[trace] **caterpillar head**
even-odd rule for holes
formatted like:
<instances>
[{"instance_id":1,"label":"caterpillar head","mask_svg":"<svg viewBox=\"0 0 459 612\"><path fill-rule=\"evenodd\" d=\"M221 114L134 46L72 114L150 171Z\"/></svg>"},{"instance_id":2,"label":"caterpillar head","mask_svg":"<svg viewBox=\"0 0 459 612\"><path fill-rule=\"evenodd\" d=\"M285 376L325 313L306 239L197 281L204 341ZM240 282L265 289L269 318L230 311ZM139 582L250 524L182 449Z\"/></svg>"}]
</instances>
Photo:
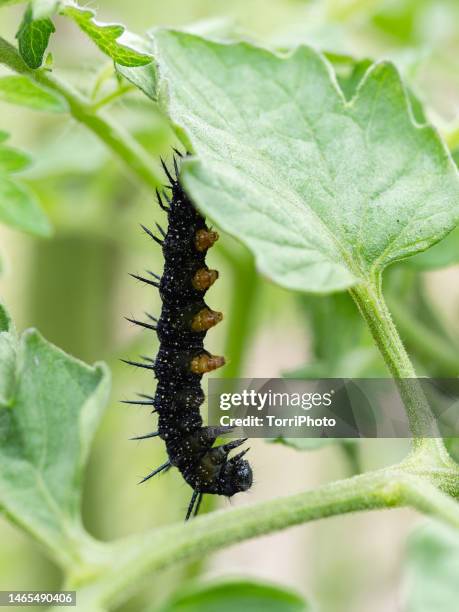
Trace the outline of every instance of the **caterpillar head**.
<instances>
[{"instance_id":1,"label":"caterpillar head","mask_svg":"<svg viewBox=\"0 0 459 612\"><path fill-rule=\"evenodd\" d=\"M222 466L219 477L219 487L222 495L231 496L239 492L245 491L251 488L253 478L251 466L248 461L242 458L248 451L248 448L229 460Z\"/></svg>"}]
</instances>

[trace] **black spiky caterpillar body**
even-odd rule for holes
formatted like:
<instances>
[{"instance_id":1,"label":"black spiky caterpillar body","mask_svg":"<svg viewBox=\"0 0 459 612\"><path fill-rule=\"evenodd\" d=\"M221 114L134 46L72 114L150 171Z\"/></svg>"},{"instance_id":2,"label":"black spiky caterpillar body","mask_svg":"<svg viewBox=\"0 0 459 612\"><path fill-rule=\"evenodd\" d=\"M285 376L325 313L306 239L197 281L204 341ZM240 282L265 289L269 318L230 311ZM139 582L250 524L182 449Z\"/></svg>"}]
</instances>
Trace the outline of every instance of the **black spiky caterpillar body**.
<instances>
[{"instance_id":1,"label":"black spiky caterpillar body","mask_svg":"<svg viewBox=\"0 0 459 612\"><path fill-rule=\"evenodd\" d=\"M142 403L151 403L158 414L158 431L138 438L159 436L165 442L169 460L144 478L142 483L156 474L171 467L177 467L185 480L193 488L193 495L188 509L187 518L192 514L194 506L196 515L204 493L231 496L238 492L248 490L253 482L250 464L243 457L246 450L229 459L229 452L245 441L236 440L217 447L213 446L217 437L229 429L205 427L199 410L205 398L201 385L203 374L224 365L224 358L210 355L204 348L204 339L207 331L222 319L222 315L209 309L204 299L205 293L218 277L218 273L208 268L205 262L206 252L218 238L218 234L208 229L204 219L194 207L179 182L176 163L176 178L172 177L165 166L172 194L166 205L158 192L158 203L168 213L168 232L161 231L163 240L156 237L145 227L146 232L163 247L164 269L161 277L154 275L157 281L135 277L159 288L162 301L161 314L155 325L132 321L157 332L161 344L155 361L146 359L147 364L129 363L153 370L158 381L155 396Z\"/></svg>"}]
</instances>

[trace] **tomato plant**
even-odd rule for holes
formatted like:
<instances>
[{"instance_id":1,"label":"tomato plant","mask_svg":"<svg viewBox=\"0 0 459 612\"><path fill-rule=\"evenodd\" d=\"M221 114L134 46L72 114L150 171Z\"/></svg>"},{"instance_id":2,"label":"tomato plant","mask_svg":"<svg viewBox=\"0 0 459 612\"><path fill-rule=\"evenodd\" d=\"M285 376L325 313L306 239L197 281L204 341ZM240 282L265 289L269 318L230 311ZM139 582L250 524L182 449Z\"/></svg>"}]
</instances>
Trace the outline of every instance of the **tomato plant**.
<instances>
[{"instance_id":1,"label":"tomato plant","mask_svg":"<svg viewBox=\"0 0 459 612\"><path fill-rule=\"evenodd\" d=\"M452 440L426 436L435 424L431 407L416 382L417 373L456 377L459 370L458 344L448 322L433 307L425 285L425 272L458 263L459 178L455 160L458 131L437 119L409 70L398 60L357 58L321 44L320 49L291 41L261 46L241 38L229 24L202 24L189 28L154 28L146 38L131 34L122 25L101 23L93 11L69 0L33 0L21 6L21 21L16 26L16 41L0 38L0 101L48 114L63 124L74 122L95 139L83 147L77 178L86 177L76 189L70 182L59 193L78 199L78 207L56 201L57 169L52 184L33 174L30 156L9 143L7 131L0 132L0 222L58 246L60 236L72 237L72 260L68 241L65 246L68 304L61 308L55 298L63 292L49 279L32 274L31 284L44 285L44 319L61 326L64 347L90 361L94 356L110 361L90 366L62 351L33 329L18 334L6 306L0 308L0 506L7 519L37 541L62 572L62 587L76 591L81 610L116 609L140 590L144 580L179 562L201 559L232 544L322 518L378 509L412 508L445 524L418 533L409 548L410 610L452 609L455 590L450 578L436 567L440 595L425 591L430 565L426 553L430 546L447 567L457 566L459 555L459 470ZM182 163L181 182L194 203L227 236L218 252L232 281L227 313L227 377L236 377L247 367L249 347L260 311L258 293L273 291L266 279L296 295L301 320L312 336L311 359L294 373L299 378L390 375L397 379L412 433L412 446L402 461L363 471L358 443L332 443L345 453L354 475L289 496L272 495L268 500L208 513L186 525L179 521L116 539L91 536L82 513L84 475L93 440L108 401L111 377L121 376L103 329L110 301L93 299L98 290L117 302L110 271L130 222L118 192L127 200L151 197L164 180L158 156L177 142L191 154ZM314 608L289 589L253 581L220 582L174 594L166 609L261 607L283 610ZM48 50L56 35L77 26L106 60L74 82ZM326 21L350 19L351 3L329 3ZM384 31L395 17L383 7L368 17L371 27ZM407 14L395 18L406 36L414 36L406 1ZM77 145L53 159L54 166L77 157ZM305 451L321 445L286 439L281 442ZM93 285L78 284L82 274L91 275ZM47 155L44 146L35 152L38 162ZM108 199L107 211L92 201ZM84 226L84 239L71 233ZM60 258L56 249L48 261Z\"/></svg>"}]
</instances>

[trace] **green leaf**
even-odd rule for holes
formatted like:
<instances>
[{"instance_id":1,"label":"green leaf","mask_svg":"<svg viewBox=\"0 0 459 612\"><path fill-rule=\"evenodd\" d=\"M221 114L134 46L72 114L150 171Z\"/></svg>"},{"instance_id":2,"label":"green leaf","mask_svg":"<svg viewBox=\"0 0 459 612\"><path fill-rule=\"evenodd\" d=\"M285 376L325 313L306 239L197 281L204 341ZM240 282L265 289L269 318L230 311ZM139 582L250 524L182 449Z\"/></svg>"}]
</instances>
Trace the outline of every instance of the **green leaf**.
<instances>
[{"instance_id":1,"label":"green leaf","mask_svg":"<svg viewBox=\"0 0 459 612\"><path fill-rule=\"evenodd\" d=\"M175 596L168 604L161 608L161 612L216 612L232 612L239 610L246 612L307 612L312 609L299 595L282 587L266 583L257 582L244 579L218 582L199 586Z\"/></svg>"},{"instance_id":2,"label":"green leaf","mask_svg":"<svg viewBox=\"0 0 459 612\"><path fill-rule=\"evenodd\" d=\"M7 400L0 400L0 509L13 521L41 541L46 543L60 556L64 555L73 537L80 533L81 527L80 511L82 476L91 441L107 399L109 376L104 365L90 367L69 356L43 339L35 330L28 330L18 340L12 333L4 332L14 350L14 355L0 353L0 372L4 373L14 359L14 385L9 382Z\"/></svg>"},{"instance_id":3,"label":"green leaf","mask_svg":"<svg viewBox=\"0 0 459 612\"><path fill-rule=\"evenodd\" d=\"M19 51L23 59L28 66L33 69L37 69L42 65L44 55L48 45L51 34L55 31L54 25L49 18L34 20L31 6L29 5L26 10L21 25L15 37L18 39Z\"/></svg>"},{"instance_id":4,"label":"green leaf","mask_svg":"<svg viewBox=\"0 0 459 612\"><path fill-rule=\"evenodd\" d=\"M416 530L409 540L406 565L406 582L404 590L407 594L406 612L450 612L457 608L458 592L457 578L459 570L459 538L456 531L446 526L433 523Z\"/></svg>"},{"instance_id":5,"label":"green leaf","mask_svg":"<svg viewBox=\"0 0 459 612\"><path fill-rule=\"evenodd\" d=\"M18 150L8 147L4 146L0 144L0 172L8 172L12 173L23 170L30 165L30 160L29 156Z\"/></svg>"},{"instance_id":6,"label":"green leaf","mask_svg":"<svg viewBox=\"0 0 459 612\"><path fill-rule=\"evenodd\" d=\"M459 227L456 227L455 230L448 235L442 240L427 251L419 254L408 260L407 264L420 271L428 271L450 266L459 263ZM450 153L457 167L459 164L459 150L455 150Z\"/></svg>"},{"instance_id":7,"label":"green leaf","mask_svg":"<svg viewBox=\"0 0 459 612\"><path fill-rule=\"evenodd\" d=\"M132 84L135 86L151 99L155 101L157 100L157 88L156 90L157 80L156 69L153 63L147 65L138 67L127 67L116 64L116 71L120 74Z\"/></svg>"},{"instance_id":8,"label":"green leaf","mask_svg":"<svg viewBox=\"0 0 459 612\"><path fill-rule=\"evenodd\" d=\"M5 174L0 173L0 222L17 229L37 235L45 237L51 235L51 226L46 216L42 210L36 198L29 188L13 179Z\"/></svg>"},{"instance_id":9,"label":"green leaf","mask_svg":"<svg viewBox=\"0 0 459 612\"><path fill-rule=\"evenodd\" d=\"M79 27L83 31L89 36L102 52L109 56L117 63L123 66L134 67L149 64L152 60L151 56L139 52L118 42L119 37L125 33L125 27L119 24L101 24L95 21L95 13L91 10L74 5L63 7L62 14L67 16L74 20Z\"/></svg>"},{"instance_id":10,"label":"green leaf","mask_svg":"<svg viewBox=\"0 0 459 612\"><path fill-rule=\"evenodd\" d=\"M153 61L148 64L141 66L131 67L123 66L119 64L115 64L116 71L151 99L157 101L157 75L156 66ZM147 40L139 36L129 33L128 39L131 46L140 52L150 54L151 52L151 43Z\"/></svg>"},{"instance_id":11,"label":"green leaf","mask_svg":"<svg viewBox=\"0 0 459 612\"><path fill-rule=\"evenodd\" d=\"M39 85L32 81L28 77L21 75L12 75L0 78L0 100L13 104L25 106L35 110L59 113L66 112L68 108L66 101L60 96L54 92Z\"/></svg>"},{"instance_id":12,"label":"green leaf","mask_svg":"<svg viewBox=\"0 0 459 612\"><path fill-rule=\"evenodd\" d=\"M18 180L12 178L8 173L14 173L22 170L30 164L29 156L2 143L10 136L5 132L0 132L0 221L15 228L40 236L49 236L51 232L51 226L46 216L42 210L36 198L29 188L24 185Z\"/></svg>"},{"instance_id":13,"label":"green leaf","mask_svg":"<svg viewBox=\"0 0 459 612\"><path fill-rule=\"evenodd\" d=\"M161 98L184 140L197 156L183 164L182 180L197 205L226 231L240 238L255 254L260 271L287 288L319 293L341 290L377 277L388 264L428 248L452 230L459 220L459 183L457 170L434 128L415 124L406 93L394 65L384 62L370 66L353 99L348 102L338 87L331 66L316 52L304 46L283 57L245 43L223 45L184 33L164 30L156 34L155 43L161 78Z\"/></svg>"}]
</instances>

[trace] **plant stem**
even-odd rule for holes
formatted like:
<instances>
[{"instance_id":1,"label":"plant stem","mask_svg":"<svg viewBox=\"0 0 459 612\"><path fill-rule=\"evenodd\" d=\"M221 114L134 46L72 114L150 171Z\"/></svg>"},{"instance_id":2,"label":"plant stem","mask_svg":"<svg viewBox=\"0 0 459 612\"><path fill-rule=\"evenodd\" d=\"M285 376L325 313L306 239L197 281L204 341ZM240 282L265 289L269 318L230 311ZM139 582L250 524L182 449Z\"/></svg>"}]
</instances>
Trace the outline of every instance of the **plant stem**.
<instances>
[{"instance_id":1,"label":"plant stem","mask_svg":"<svg viewBox=\"0 0 459 612\"><path fill-rule=\"evenodd\" d=\"M134 86L130 85L126 85L120 87L114 91L102 98L101 98L92 104L92 108L93 112L97 111L103 107L108 105L124 95L129 92L134 91Z\"/></svg>"},{"instance_id":2,"label":"plant stem","mask_svg":"<svg viewBox=\"0 0 459 612\"><path fill-rule=\"evenodd\" d=\"M431 449L435 451L437 459L448 464L449 460L427 400L417 380L415 371L398 333L383 297L380 282L360 284L350 290L351 295L355 301L390 371L397 383L406 409L410 427L413 437L413 446L415 451Z\"/></svg>"},{"instance_id":3,"label":"plant stem","mask_svg":"<svg viewBox=\"0 0 459 612\"><path fill-rule=\"evenodd\" d=\"M0 38L0 61L17 73L25 75L40 85L44 86L62 96L67 102L70 113L74 119L83 124L110 148L146 186L154 189L161 184L162 179L156 163L145 150L129 133L113 123L107 116L95 110L89 101L67 84L63 82L45 69L32 70L26 65L13 45Z\"/></svg>"},{"instance_id":4,"label":"plant stem","mask_svg":"<svg viewBox=\"0 0 459 612\"><path fill-rule=\"evenodd\" d=\"M227 511L221 511L195 519L191 523L175 525L150 533L132 537L120 542L106 545L107 571L91 584L80 581L76 574L66 588L78 588L79 601L83 603L96 602L103 605L118 605L124 601L142 578L177 562L197 558L229 545L305 522L357 511L410 506L433 516L437 516L452 525L459 527L459 509L456 503L427 480L409 472L409 464L367 473L323 486L315 490L283 498L277 498L264 502ZM455 490L457 494L457 472L447 478L455 478ZM438 485L443 486L444 476L438 476Z\"/></svg>"}]
</instances>

